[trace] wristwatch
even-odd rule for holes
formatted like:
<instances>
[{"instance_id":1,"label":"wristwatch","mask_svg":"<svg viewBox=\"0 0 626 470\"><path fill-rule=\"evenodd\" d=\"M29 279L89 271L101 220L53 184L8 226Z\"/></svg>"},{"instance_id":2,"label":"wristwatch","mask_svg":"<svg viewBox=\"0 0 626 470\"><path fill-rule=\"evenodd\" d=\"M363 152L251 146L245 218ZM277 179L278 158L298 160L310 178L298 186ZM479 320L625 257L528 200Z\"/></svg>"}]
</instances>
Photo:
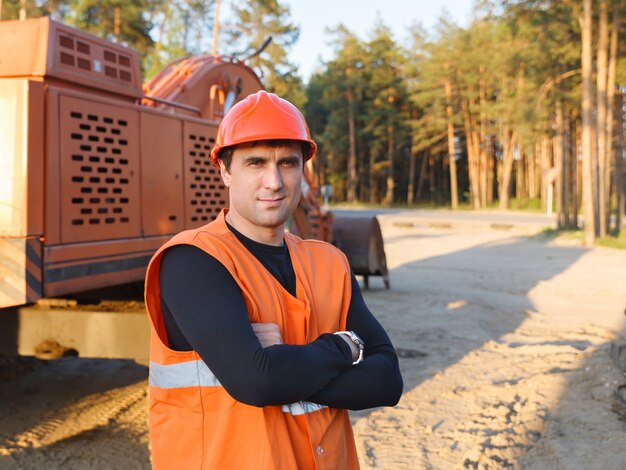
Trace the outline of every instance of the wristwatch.
<instances>
[{"instance_id":1,"label":"wristwatch","mask_svg":"<svg viewBox=\"0 0 626 470\"><path fill-rule=\"evenodd\" d=\"M358 364L363 361L364 350L365 348L365 343L360 336L353 331L340 331L333 333L336 335L344 334L356 345L359 350L359 355L356 361L353 362L353 366L354 365Z\"/></svg>"}]
</instances>

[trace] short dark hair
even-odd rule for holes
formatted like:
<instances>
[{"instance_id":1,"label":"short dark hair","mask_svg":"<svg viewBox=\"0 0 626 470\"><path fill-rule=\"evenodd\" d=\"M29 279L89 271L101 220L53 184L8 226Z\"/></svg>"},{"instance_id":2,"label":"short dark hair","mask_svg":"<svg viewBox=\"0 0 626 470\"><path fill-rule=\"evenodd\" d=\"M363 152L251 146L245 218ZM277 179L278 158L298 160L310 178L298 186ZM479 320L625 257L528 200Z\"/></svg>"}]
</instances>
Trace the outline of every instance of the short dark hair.
<instances>
[{"instance_id":1,"label":"short dark hair","mask_svg":"<svg viewBox=\"0 0 626 470\"><path fill-rule=\"evenodd\" d=\"M300 145L303 161L307 157L311 150L311 144L305 141L285 139L273 139L271 140L264 140L251 142L255 145L258 144L266 144L274 148L283 147L288 147L292 145ZM234 145L221 149L216 157L223 162L227 170L230 171L230 167L232 162L232 156L238 145Z\"/></svg>"}]
</instances>

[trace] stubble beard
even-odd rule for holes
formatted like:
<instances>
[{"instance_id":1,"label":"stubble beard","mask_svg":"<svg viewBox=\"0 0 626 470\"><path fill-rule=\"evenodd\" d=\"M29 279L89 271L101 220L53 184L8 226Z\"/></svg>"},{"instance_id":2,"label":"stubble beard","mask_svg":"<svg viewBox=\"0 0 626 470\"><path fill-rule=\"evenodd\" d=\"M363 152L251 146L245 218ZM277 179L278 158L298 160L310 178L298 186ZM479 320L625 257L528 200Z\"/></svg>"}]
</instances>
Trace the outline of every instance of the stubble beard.
<instances>
[{"instance_id":1,"label":"stubble beard","mask_svg":"<svg viewBox=\"0 0 626 470\"><path fill-rule=\"evenodd\" d=\"M255 210L253 214L250 214L256 224L266 228L278 228L283 226L296 209L298 203L291 199L288 206L282 204L278 207L260 210Z\"/></svg>"}]
</instances>

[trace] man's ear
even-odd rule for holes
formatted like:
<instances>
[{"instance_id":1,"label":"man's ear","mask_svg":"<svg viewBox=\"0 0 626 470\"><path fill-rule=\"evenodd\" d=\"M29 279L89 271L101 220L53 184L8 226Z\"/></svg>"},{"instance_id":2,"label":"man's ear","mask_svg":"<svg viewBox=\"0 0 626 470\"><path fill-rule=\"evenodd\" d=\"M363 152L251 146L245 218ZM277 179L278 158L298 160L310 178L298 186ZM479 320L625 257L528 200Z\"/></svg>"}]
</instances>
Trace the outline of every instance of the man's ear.
<instances>
[{"instance_id":1,"label":"man's ear","mask_svg":"<svg viewBox=\"0 0 626 470\"><path fill-rule=\"evenodd\" d=\"M228 170L222 160L219 160L220 169L220 173L225 186L230 188L230 178L231 176Z\"/></svg>"}]
</instances>

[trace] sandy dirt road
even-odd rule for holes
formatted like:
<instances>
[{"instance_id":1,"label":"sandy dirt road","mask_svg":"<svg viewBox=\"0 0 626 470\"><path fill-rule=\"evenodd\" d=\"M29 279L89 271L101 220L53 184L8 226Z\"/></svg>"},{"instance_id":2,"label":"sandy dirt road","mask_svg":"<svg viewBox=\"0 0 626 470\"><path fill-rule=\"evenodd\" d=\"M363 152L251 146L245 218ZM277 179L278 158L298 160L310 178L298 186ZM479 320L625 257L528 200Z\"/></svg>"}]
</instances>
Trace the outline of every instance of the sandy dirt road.
<instances>
[{"instance_id":1,"label":"sandy dirt road","mask_svg":"<svg viewBox=\"0 0 626 470\"><path fill-rule=\"evenodd\" d=\"M626 469L626 404L616 398L617 387L626 383L626 376L610 361L609 344L623 341L626 300L626 252L607 249L588 249L536 236L537 224L458 221L426 220L417 215L391 213L380 216L391 274L392 290L384 290L380 279L373 278L365 299L389 332L399 352L405 384L404 396L397 407L352 414L361 464L364 469L454 469L458 468L599 469ZM0 358L0 469L104 469L149 468L147 421L147 369L131 361L69 358L46 362L28 358Z\"/></svg>"}]
</instances>

